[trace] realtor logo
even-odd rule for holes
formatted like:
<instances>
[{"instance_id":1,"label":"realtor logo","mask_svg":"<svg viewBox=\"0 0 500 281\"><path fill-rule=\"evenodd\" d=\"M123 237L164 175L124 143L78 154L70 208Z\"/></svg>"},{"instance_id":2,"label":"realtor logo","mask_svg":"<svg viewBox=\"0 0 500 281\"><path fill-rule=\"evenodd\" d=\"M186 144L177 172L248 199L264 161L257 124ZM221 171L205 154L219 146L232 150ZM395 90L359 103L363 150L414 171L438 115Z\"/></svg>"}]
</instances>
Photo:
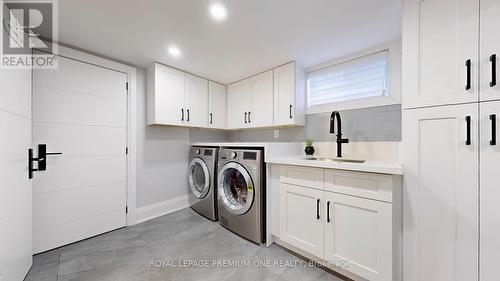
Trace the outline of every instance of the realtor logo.
<instances>
[{"instance_id":1,"label":"realtor logo","mask_svg":"<svg viewBox=\"0 0 500 281\"><path fill-rule=\"evenodd\" d=\"M2 0L2 23L1 68L20 69L26 68L45 69L52 69L57 67L57 56L54 55L57 45L51 44L57 40L56 18L57 13L55 0L36 0L26 1L18 0L14 1L10 0Z\"/></svg>"}]
</instances>

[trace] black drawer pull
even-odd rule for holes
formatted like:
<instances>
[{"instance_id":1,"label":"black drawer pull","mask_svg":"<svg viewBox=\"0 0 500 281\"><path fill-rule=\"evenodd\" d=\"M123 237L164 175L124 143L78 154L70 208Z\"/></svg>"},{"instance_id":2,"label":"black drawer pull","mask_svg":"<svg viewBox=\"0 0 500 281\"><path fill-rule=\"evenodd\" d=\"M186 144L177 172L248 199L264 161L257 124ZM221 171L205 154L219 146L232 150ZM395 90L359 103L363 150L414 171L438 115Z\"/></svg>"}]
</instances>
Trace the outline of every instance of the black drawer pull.
<instances>
[{"instance_id":1,"label":"black drawer pull","mask_svg":"<svg viewBox=\"0 0 500 281\"><path fill-rule=\"evenodd\" d=\"M319 221L320 217L320 199L317 199L317 207L316 205L317 209L317 218Z\"/></svg>"},{"instance_id":2,"label":"black drawer pull","mask_svg":"<svg viewBox=\"0 0 500 281\"><path fill-rule=\"evenodd\" d=\"M492 87L496 86L497 82L496 81L496 54L494 54L490 56L491 68L492 66L491 73L492 77L491 78L490 87Z\"/></svg>"},{"instance_id":3,"label":"black drawer pull","mask_svg":"<svg viewBox=\"0 0 500 281\"><path fill-rule=\"evenodd\" d=\"M184 121L184 109L181 109L181 121Z\"/></svg>"},{"instance_id":4,"label":"black drawer pull","mask_svg":"<svg viewBox=\"0 0 500 281\"><path fill-rule=\"evenodd\" d=\"M490 145L495 146L496 144L496 114L492 114L491 116L490 114L491 126L491 136Z\"/></svg>"},{"instance_id":5,"label":"black drawer pull","mask_svg":"<svg viewBox=\"0 0 500 281\"><path fill-rule=\"evenodd\" d=\"M471 60L469 60L471 59L467 60L465 64L467 68L467 80L465 88L465 90L470 90L471 88Z\"/></svg>"},{"instance_id":6,"label":"black drawer pull","mask_svg":"<svg viewBox=\"0 0 500 281\"><path fill-rule=\"evenodd\" d=\"M244 120L245 121L243 122L248 123L247 120L247 114L249 113L245 112L244 117L245 115Z\"/></svg>"},{"instance_id":7,"label":"black drawer pull","mask_svg":"<svg viewBox=\"0 0 500 281\"><path fill-rule=\"evenodd\" d=\"M327 201L327 221L329 224L331 220L330 219L330 201Z\"/></svg>"},{"instance_id":8,"label":"black drawer pull","mask_svg":"<svg viewBox=\"0 0 500 281\"><path fill-rule=\"evenodd\" d=\"M293 118L292 115L292 105L290 105L289 108L289 118L292 119Z\"/></svg>"},{"instance_id":9,"label":"black drawer pull","mask_svg":"<svg viewBox=\"0 0 500 281\"><path fill-rule=\"evenodd\" d=\"M189 123L190 119L190 111L191 110L187 109L187 120Z\"/></svg>"},{"instance_id":10,"label":"black drawer pull","mask_svg":"<svg viewBox=\"0 0 500 281\"><path fill-rule=\"evenodd\" d=\"M213 124L213 115L214 114L210 113L210 124Z\"/></svg>"},{"instance_id":11,"label":"black drawer pull","mask_svg":"<svg viewBox=\"0 0 500 281\"><path fill-rule=\"evenodd\" d=\"M472 117L468 116L465 118L466 122L466 139L465 144L467 145L471 145L471 118Z\"/></svg>"},{"instance_id":12,"label":"black drawer pull","mask_svg":"<svg viewBox=\"0 0 500 281\"><path fill-rule=\"evenodd\" d=\"M248 123L251 123L251 112L248 112Z\"/></svg>"}]
</instances>

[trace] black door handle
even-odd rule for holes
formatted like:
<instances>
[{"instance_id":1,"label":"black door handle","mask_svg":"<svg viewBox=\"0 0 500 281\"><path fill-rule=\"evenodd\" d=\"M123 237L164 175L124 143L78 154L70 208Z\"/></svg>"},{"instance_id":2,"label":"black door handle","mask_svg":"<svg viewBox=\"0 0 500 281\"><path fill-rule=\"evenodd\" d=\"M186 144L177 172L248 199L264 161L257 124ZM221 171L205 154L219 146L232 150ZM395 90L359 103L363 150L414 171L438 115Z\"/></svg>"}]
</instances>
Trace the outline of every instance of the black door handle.
<instances>
[{"instance_id":1,"label":"black door handle","mask_svg":"<svg viewBox=\"0 0 500 281\"><path fill-rule=\"evenodd\" d=\"M181 121L184 121L184 109L181 109Z\"/></svg>"},{"instance_id":2,"label":"black door handle","mask_svg":"<svg viewBox=\"0 0 500 281\"><path fill-rule=\"evenodd\" d=\"M496 144L496 114L492 114L490 115L491 125L491 136L490 145L495 146Z\"/></svg>"},{"instance_id":3,"label":"black door handle","mask_svg":"<svg viewBox=\"0 0 500 281\"><path fill-rule=\"evenodd\" d=\"M320 199L317 199L317 218L319 221L320 217Z\"/></svg>"},{"instance_id":4,"label":"black door handle","mask_svg":"<svg viewBox=\"0 0 500 281\"><path fill-rule=\"evenodd\" d=\"M247 114L249 113L245 112L244 117L245 115L244 119L245 121L243 122L247 123Z\"/></svg>"},{"instance_id":5,"label":"black door handle","mask_svg":"<svg viewBox=\"0 0 500 281\"><path fill-rule=\"evenodd\" d=\"M251 123L251 112L248 112L248 123Z\"/></svg>"},{"instance_id":6,"label":"black door handle","mask_svg":"<svg viewBox=\"0 0 500 281\"><path fill-rule=\"evenodd\" d=\"M213 116L211 112L210 114L210 124L214 123L213 122Z\"/></svg>"},{"instance_id":7,"label":"black door handle","mask_svg":"<svg viewBox=\"0 0 500 281\"><path fill-rule=\"evenodd\" d=\"M330 201L327 201L327 221L329 224L331 220L330 219Z\"/></svg>"},{"instance_id":8,"label":"black door handle","mask_svg":"<svg viewBox=\"0 0 500 281\"><path fill-rule=\"evenodd\" d=\"M467 68L467 80L465 88L465 90L470 90L471 88L471 61L472 60L468 59L465 64Z\"/></svg>"},{"instance_id":9,"label":"black door handle","mask_svg":"<svg viewBox=\"0 0 500 281\"><path fill-rule=\"evenodd\" d=\"M187 122L191 121L190 120L190 111L191 110L187 109Z\"/></svg>"},{"instance_id":10,"label":"black door handle","mask_svg":"<svg viewBox=\"0 0 500 281\"><path fill-rule=\"evenodd\" d=\"M289 118L292 119L292 105L290 105L289 108Z\"/></svg>"},{"instance_id":11,"label":"black door handle","mask_svg":"<svg viewBox=\"0 0 500 281\"><path fill-rule=\"evenodd\" d=\"M471 145L471 118L472 117L468 116L465 118L466 122L466 139L465 144L467 145Z\"/></svg>"},{"instance_id":12,"label":"black door handle","mask_svg":"<svg viewBox=\"0 0 500 281\"><path fill-rule=\"evenodd\" d=\"M492 87L496 86L497 82L496 81L496 54L494 54L490 56L491 68L492 66L491 73L492 77L491 78L490 87Z\"/></svg>"}]
</instances>

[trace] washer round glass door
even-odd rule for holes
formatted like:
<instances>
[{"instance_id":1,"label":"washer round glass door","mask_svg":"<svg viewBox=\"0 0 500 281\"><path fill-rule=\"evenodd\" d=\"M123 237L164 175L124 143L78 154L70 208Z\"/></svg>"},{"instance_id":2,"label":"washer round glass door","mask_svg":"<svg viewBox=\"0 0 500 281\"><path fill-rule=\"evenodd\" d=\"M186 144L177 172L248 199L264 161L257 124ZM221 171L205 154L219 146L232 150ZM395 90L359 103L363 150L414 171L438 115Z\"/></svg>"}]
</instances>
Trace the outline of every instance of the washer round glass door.
<instances>
[{"instance_id":1,"label":"washer round glass door","mask_svg":"<svg viewBox=\"0 0 500 281\"><path fill-rule=\"evenodd\" d=\"M225 208L231 213L239 215L246 213L250 208L254 199L254 186L253 181L246 169L240 164L233 162L229 162L223 166L219 173L218 182L218 193L222 201Z\"/></svg>"},{"instance_id":2,"label":"washer round glass door","mask_svg":"<svg viewBox=\"0 0 500 281\"><path fill-rule=\"evenodd\" d=\"M189 166L189 184L192 192L195 197L199 199L203 199L208 194L210 187L210 177L208 168L206 164L202 159L198 158L194 158L191 162Z\"/></svg>"}]
</instances>

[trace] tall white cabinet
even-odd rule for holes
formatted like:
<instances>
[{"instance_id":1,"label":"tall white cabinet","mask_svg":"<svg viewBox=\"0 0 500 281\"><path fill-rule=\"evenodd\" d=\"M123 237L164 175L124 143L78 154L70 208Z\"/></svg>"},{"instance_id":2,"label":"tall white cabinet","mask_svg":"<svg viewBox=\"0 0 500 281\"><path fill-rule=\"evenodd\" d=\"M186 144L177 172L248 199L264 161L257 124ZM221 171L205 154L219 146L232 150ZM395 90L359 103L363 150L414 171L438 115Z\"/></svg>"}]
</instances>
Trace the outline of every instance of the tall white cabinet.
<instances>
[{"instance_id":1,"label":"tall white cabinet","mask_svg":"<svg viewBox=\"0 0 500 281\"><path fill-rule=\"evenodd\" d=\"M498 280L498 261L500 257L500 229L498 222L500 212L498 184L499 180L500 151L495 141L498 117L500 113L500 87L497 82L497 64L500 45L498 30L500 23L500 2L495 0L458 0L424 1L404 0L403 27L403 129L402 159L405 171L404 182L403 273L404 281L445 280L474 280L489 281Z\"/></svg>"}]
</instances>

